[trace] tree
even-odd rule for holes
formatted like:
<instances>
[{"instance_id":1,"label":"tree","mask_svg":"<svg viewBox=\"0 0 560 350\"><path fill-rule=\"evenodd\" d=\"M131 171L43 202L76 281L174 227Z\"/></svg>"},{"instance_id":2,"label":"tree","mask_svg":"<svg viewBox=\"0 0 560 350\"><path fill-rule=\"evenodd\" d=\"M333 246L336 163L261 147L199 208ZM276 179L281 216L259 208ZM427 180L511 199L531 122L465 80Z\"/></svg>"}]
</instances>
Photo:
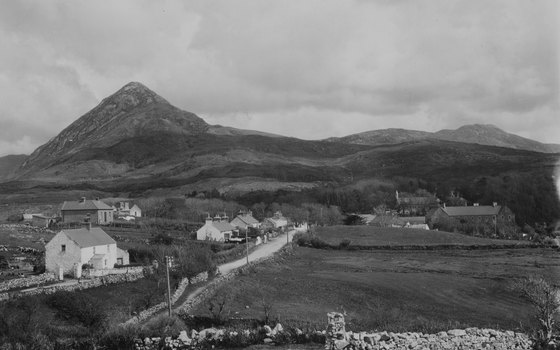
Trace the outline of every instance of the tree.
<instances>
[{"instance_id":1,"label":"tree","mask_svg":"<svg viewBox=\"0 0 560 350\"><path fill-rule=\"evenodd\" d=\"M559 313L560 301L559 289L542 277L530 277L516 282L515 287L519 292L522 297L532 304L535 310L535 317L539 323L540 327L536 332L535 341L542 347L546 347L553 337L553 333L555 326L555 316Z\"/></svg>"}]
</instances>

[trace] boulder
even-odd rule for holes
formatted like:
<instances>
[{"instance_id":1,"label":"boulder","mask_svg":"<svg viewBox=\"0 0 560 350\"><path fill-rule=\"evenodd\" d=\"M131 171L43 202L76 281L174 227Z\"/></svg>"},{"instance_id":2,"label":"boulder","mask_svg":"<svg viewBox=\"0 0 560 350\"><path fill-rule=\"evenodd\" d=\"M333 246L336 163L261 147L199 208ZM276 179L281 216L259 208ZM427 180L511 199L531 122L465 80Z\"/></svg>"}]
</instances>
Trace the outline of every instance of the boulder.
<instances>
[{"instance_id":1,"label":"boulder","mask_svg":"<svg viewBox=\"0 0 560 350\"><path fill-rule=\"evenodd\" d=\"M266 338L262 341L266 344L270 344L274 341L270 338Z\"/></svg>"},{"instance_id":2,"label":"boulder","mask_svg":"<svg viewBox=\"0 0 560 350\"><path fill-rule=\"evenodd\" d=\"M466 335L466 331L461 329L452 329L454 330L450 330L446 333L450 336L457 337L464 336Z\"/></svg>"},{"instance_id":3,"label":"boulder","mask_svg":"<svg viewBox=\"0 0 560 350\"><path fill-rule=\"evenodd\" d=\"M179 333L178 340L182 342L187 345L190 345L191 341L191 340L188 336L187 332L183 330Z\"/></svg>"},{"instance_id":4,"label":"boulder","mask_svg":"<svg viewBox=\"0 0 560 350\"><path fill-rule=\"evenodd\" d=\"M334 340L333 346L334 344L334 349L338 350L342 350L343 349L350 344L348 341L344 340Z\"/></svg>"},{"instance_id":5,"label":"boulder","mask_svg":"<svg viewBox=\"0 0 560 350\"><path fill-rule=\"evenodd\" d=\"M272 332L272 328L270 326L266 325L264 325L263 328L265 331L267 336L270 336Z\"/></svg>"}]
</instances>

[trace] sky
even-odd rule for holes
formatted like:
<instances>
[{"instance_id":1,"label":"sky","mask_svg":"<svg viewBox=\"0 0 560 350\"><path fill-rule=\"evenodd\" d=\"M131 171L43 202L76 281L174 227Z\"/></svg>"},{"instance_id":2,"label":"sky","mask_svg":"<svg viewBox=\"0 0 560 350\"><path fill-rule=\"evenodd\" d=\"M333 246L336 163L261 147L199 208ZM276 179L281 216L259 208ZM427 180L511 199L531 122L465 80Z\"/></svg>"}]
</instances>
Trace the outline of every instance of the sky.
<instances>
[{"instance_id":1,"label":"sky","mask_svg":"<svg viewBox=\"0 0 560 350\"><path fill-rule=\"evenodd\" d=\"M130 81L139 81L178 107L196 113L210 123L269 132L306 139L319 139L384 128L399 128L432 131L474 123L493 124L509 132L547 143L560 143L560 79L559 64L560 2L553 0L429 0L285 0L200 0L124 0L112 1L0 0L0 155L30 153Z\"/></svg>"}]
</instances>

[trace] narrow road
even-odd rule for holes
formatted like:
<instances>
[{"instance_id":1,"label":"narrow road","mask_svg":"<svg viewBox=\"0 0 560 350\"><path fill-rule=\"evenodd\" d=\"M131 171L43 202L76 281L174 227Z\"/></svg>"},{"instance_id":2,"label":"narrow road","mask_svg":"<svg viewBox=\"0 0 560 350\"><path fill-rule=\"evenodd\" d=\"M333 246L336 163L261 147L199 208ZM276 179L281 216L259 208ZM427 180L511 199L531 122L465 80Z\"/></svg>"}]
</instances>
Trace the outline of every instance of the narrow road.
<instances>
[{"instance_id":1,"label":"narrow road","mask_svg":"<svg viewBox=\"0 0 560 350\"><path fill-rule=\"evenodd\" d=\"M285 234L280 235L272 240L269 240L267 244L262 244L256 248L253 252L249 254L249 263L261 258L269 256L278 251L287 244L287 242L292 240L296 231L292 230ZM227 274L239 267L246 265L247 261L246 257L235 261L220 265L218 267L219 272L223 275ZM174 305L173 309L177 309L188 303L204 291L207 286L201 286L190 293L186 299L179 305Z\"/></svg>"},{"instance_id":2,"label":"narrow road","mask_svg":"<svg viewBox=\"0 0 560 350\"><path fill-rule=\"evenodd\" d=\"M291 241L295 232L296 231L291 231L287 233L280 235L272 240L269 240L267 244L262 244L256 248L253 252L249 254L249 262L251 262L264 257L269 256L280 250L287 242L286 235L290 235L289 236L288 240ZM246 256L244 258L228 263L218 266L218 269L222 275L224 275L239 267L244 266L247 262Z\"/></svg>"}]
</instances>

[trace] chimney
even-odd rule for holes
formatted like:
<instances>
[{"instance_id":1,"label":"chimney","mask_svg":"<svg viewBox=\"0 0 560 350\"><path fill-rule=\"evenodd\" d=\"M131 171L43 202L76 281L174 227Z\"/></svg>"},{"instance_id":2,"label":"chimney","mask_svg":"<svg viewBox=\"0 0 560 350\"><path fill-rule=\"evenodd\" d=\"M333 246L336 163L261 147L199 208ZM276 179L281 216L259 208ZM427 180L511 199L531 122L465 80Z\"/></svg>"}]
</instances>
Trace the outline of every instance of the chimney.
<instances>
[{"instance_id":1,"label":"chimney","mask_svg":"<svg viewBox=\"0 0 560 350\"><path fill-rule=\"evenodd\" d=\"M473 203L474 208L475 207L478 207L479 205L479 203Z\"/></svg>"},{"instance_id":2,"label":"chimney","mask_svg":"<svg viewBox=\"0 0 560 350\"><path fill-rule=\"evenodd\" d=\"M214 221L218 222L221 221L221 218L217 213L215 217L214 216Z\"/></svg>"},{"instance_id":3,"label":"chimney","mask_svg":"<svg viewBox=\"0 0 560 350\"><path fill-rule=\"evenodd\" d=\"M88 222L86 225L87 230L90 231L92 227L91 222Z\"/></svg>"},{"instance_id":4,"label":"chimney","mask_svg":"<svg viewBox=\"0 0 560 350\"><path fill-rule=\"evenodd\" d=\"M205 220L206 224L211 223L212 221L212 216L211 218L208 212L207 214L207 218Z\"/></svg>"},{"instance_id":5,"label":"chimney","mask_svg":"<svg viewBox=\"0 0 560 350\"><path fill-rule=\"evenodd\" d=\"M81 197L79 202L82 203L84 203L86 201L86 197Z\"/></svg>"},{"instance_id":6,"label":"chimney","mask_svg":"<svg viewBox=\"0 0 560 350\"><path fill-rule=\"evenodd\" d=\"M493 202L493 207L497 207L497 202Z\"/></svg>"},{"instance_id":7,"label":"chimney","mask_svg":"<svg viewBox=\"0 0 560 350\"><path fill-rule=\"evenodd\" d=\"M223 216L221 217L221 221L228 222L228 218L229 219L226 213L223 213Z\"/></svg>"},{"instance_id":8,"label":"chimney","mask_svg":"<svg viewBox=\"0 0 560 350\"><path fill-rule=\"evenodd\" d=\"M101 199L99 197L95 197L95 200L98 201Z\"/></svg>"},{"instance_id":9,"label":"chimney","mask_svg":"<svg viewBox=\"0 0 560 350\"><path fill-rule=\"evenodd\" d=\"M443 206L443 208L446 208L446 203L444 201Z\"/></svg>"}]
</instances>

